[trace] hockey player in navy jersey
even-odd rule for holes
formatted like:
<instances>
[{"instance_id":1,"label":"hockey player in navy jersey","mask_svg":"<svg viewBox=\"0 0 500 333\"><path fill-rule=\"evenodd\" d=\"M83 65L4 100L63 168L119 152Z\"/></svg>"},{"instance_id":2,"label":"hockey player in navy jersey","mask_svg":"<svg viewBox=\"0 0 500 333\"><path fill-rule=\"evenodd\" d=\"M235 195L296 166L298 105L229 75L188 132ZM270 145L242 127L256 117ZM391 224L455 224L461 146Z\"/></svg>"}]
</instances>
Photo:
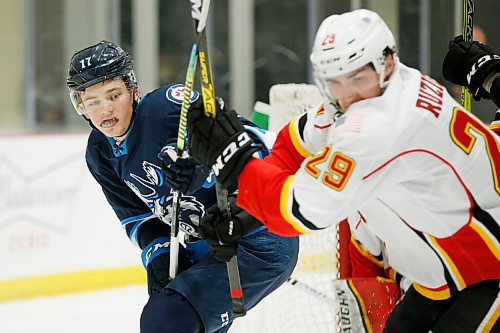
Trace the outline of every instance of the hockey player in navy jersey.
<instances>
[{"instance_id":1,"label":"hockey player in navy jersey","mask_svg":"<svg viewBox=\"0 0 500 333\"><path fill-rule=\"evenodd\" d=\"M238 231L245 235L238 243L233 242L217 249L211 254L205 241L200 238L199 222L207 210L217 202L210 170L189 157L182 158L174 162L169 159L167 151L175 147L171 143L176 139L184 87L176 84L161 87L140 98L131 56L116 44L108 41L102 41L74 54L71 60L67 82L73 104L77 112L87 120L93 129L89 136L86 157L89 170L100 185L106 197L131 241L142 249L142 261L147 273L149 299L141 316L141 333L183 332L227 332L233 320L226 267L225 263L215 257L224 259L237 249L245 305L248 310L287 280L295 266L298 252L298 237L286 238L271 234L252 216L233 205L232 212L235 222L244 221L245 229ZM185 235L179 254L179 273L173 280L169 280L169 244L172 197L172 190L182 191L179 215L181 234ZM271 136L248 122L247 131L262 147L259 153L267 154L266 136ZM198 92L192 92L191 103L200 98Z\"/></svg>"}]
</instances>

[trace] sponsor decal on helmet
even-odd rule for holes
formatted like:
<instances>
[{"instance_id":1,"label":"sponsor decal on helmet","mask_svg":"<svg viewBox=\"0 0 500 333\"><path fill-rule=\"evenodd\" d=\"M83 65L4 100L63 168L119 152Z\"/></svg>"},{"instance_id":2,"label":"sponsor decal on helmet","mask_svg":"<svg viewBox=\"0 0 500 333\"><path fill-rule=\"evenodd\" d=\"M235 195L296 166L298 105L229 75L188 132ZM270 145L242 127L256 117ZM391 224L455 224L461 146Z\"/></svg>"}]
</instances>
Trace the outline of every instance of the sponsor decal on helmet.
<instances>
[{"instance_id":1,"label":"sponsor decal on helmet","mask_svg":"<svg viewBox=\"0 0 500 333\"><path fill-rule=\"evenodd\" d=\"M328 50L332 48L335 40L335 34L327 34L324 38L321 44L323 48L323 50Z\"/></svg>"},{"instance_id":2,"label":"sponsor decal on helmet","mask_svg":"<svg viewBox=\"0 0 500 333\"><path fill-rule=\"evenodd\" d=\"M182 102L184 98L185 88L185 86L181 84L177 84L169 87L166 92L166 96L167 100L180 105ZM199 97L199 93L195 90L191 91L190 99L190 103L192 103L198 99Z\"/></svg>"}]
</instances>

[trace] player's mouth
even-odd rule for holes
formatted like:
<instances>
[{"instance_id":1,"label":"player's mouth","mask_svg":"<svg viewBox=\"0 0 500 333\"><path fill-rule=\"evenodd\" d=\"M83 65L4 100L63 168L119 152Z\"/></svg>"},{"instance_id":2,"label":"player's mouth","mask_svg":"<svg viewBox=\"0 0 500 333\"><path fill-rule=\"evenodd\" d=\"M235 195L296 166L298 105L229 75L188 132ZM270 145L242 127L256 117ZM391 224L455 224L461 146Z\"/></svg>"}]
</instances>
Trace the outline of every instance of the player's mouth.
<instances>
[{"instance_id":1,"label":"player's mouth","mask_svg":"<svg viewBox=\"0 0 500 333\"><path fill-rule=\"evenodd\" d=\"M110 128L117 124L119 120L115 117L112 118L103 120L100 124L100 127L105 128Z\"/></svg>"}]
</instances>

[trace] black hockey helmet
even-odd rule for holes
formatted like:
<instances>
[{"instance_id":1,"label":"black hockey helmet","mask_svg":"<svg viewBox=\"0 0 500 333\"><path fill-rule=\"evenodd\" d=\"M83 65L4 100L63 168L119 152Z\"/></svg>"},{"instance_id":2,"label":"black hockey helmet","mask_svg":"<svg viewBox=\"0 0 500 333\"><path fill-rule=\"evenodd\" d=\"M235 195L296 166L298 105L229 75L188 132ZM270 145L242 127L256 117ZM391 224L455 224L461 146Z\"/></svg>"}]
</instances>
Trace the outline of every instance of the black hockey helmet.
<instances>
[{"instance_id":1,"label":"black hockey helmet","mask_svg":"<svg viewBox=\"0 0 500 333\"><path fill-rule=\"evenodd\" d=\"M130 54L126 53L118 44L105 40L103 40L98 43L77 52L73 56L70 63L67 80L66 80L74 106L78 113L82 114L84 110L80 110L77 95L88 87L100 82L106 81L115 77L122 77L127 88L134 89L138 86L133 70L133 60Z\"/></svg>"},{"instance_id":2,"label":"black hockey helmet","mask_svg":"<svg viewBox=\"0 0 500 333\"><path fill-rule=\"evenodd\" d=\"M130 81L126 86L133 88L138 85L133 74L133 60L130 54L126 53L118 44L105 40L103 40L98 43L75 53L71 60L67 80L68 89L75 91L81 91L92 85L118 76L129 77Z\"/></svg>"}]
</instances>

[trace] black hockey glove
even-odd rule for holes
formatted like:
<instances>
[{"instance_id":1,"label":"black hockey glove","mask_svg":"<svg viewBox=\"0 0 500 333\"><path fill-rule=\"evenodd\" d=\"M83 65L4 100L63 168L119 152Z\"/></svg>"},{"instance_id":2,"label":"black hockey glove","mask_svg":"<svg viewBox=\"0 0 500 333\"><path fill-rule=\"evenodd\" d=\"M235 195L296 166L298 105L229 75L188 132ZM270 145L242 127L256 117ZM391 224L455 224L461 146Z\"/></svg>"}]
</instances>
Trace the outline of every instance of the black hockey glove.
<instances>
[{"instance_id":1,"label":"black hockey glove","mask_svg":"<svg viewBox=\"0 0 500 333\"><path fill-rule=\"evenodd\" d=\"M488 46L476 41L471 42L463 40L462 36L456 36L449 44L448 51L444 59L442 67L442 73L445 79L457 85L465 86L473 96L476 101L482 98L490 99L490 93L484 89L483 84L485 80L490 74L500 71L500 56L495 54Z\"/></svg>"},{"instance_id":2,"label":"black hockey glove","mask_svg":"<svg viewBox=\"0 0 500 333\"><path fill-rule=\"evenodd\" d=\"M227 262L237 253L238 241L247 234L262 226L261 222L239 207L235 203L236 200L234 196L229 196L231 215L231 220L227 219L222 213L217 205L210 207L205 215L200 221L199 230L200 234L207 242L210 248L211 253L216 259Z\"/></svg>"},{"instance_id":3,"label":"black hockey glove","mask_svg":"<svg viewBox=\"0 0 500 333\"><path fill-rule=\"evenodd\" d=\"M175 191L179 191L183 194L188 195L192 194L202 187L211 170L188 155L188 154L185 150L183 156L177 158L176 144L173 142L164 146L158 155L162 163L162 171L165 177L165 183Z\"/></svg>"},{"instance_id":4,"label":"black hockey glove","mask_svg":"<svg viewBox=\"0 0 500 333\"><path fill-rule=\"evenodd\" d=\"M224 103L221 99L218 100L216 118L205 117L202 99L201 98L192 104L188 113L188 134L190 149L190 154L195 157L207 166L211 167L217 179L225 189L236 183L239 174L254 153L262 148L262 144L254 141L244 129L243 124L234 110L229 111L225 108Z\"/></svg>"},{"instance_id":5,"label":"black hockey glove","mask_svg":"<svg viewBox=\"0 0 500 333\"><path fill-rule=\"evenodd\" d=\"M142 262L147 271L148 293L150 295L159 293L171 280L169 276L170 254L170 237L160 237L155 239L142 250ZM178 272L179 273L187 269L191 266L191 262L186 256L184 248L179 247Z\"/></svg>"}]
</instances>

